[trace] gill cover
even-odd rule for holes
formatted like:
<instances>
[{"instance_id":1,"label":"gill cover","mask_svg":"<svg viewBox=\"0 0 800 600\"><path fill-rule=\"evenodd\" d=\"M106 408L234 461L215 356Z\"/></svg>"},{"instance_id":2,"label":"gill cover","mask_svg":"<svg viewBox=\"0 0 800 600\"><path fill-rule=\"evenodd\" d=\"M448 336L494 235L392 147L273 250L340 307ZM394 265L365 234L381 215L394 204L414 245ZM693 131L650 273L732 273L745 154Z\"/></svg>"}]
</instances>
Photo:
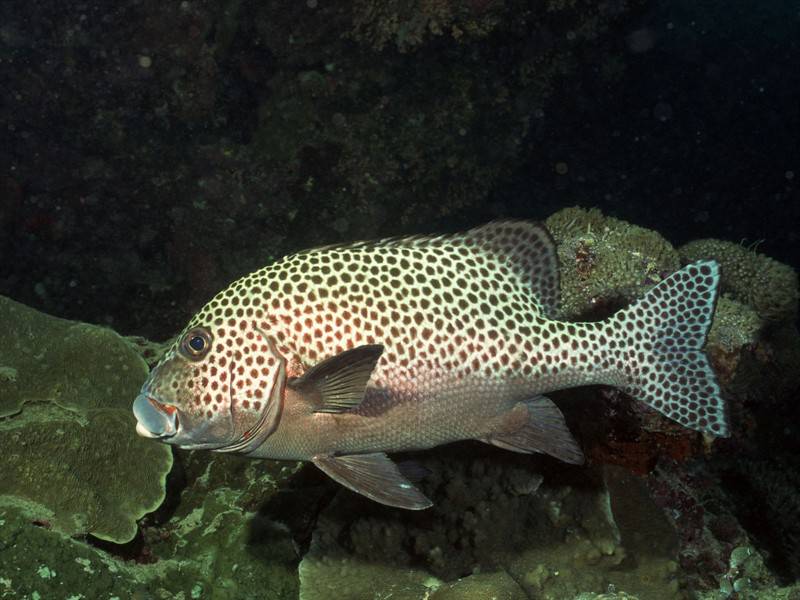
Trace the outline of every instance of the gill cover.
<instances>
[{"instance_id":1,"label":"gill cover","mask_svg":"<svg viewBox=\"0 0 800 600\"><path fill-rule=\"evenodd\" d=\"M261 330L257 329L268 345L270 353L277 359L278 365L273 379L270 385L270 393L266 403L255 420L246 413L237 410L239 403L234 396L235 392L231 391L231 416L234 426L234 430L242 430L239 438L227 445L217 448L218 452L230 452L248 454L256 450L275 430L279 423L283 407L283 402L286 385L286 360L278 351L272 339Z\"/></svg>"}]
</instances>

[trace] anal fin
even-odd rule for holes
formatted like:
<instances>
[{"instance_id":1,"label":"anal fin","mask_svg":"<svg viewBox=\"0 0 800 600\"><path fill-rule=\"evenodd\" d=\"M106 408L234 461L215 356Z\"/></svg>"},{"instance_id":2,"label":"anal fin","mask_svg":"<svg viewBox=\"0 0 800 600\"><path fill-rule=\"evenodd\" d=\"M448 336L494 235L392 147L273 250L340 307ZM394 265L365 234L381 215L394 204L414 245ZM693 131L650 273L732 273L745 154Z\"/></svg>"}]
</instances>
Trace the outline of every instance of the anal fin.
<instances>
[{"instance_id":1,"label":"anal fin","mask_svg":"<svg viewBox=\"0 0 800 600\"><path fill-rule=\"evenodd\" d=\"M523 453L544 453L571 464L582 464L586 461L579 446L567 427L562 413L550 399L543 396L538 396L519 403L510 411L508 421L499 431L491 433L480 440L507 450Z\"/></svg>"},{"instance_id":2,"label":"anal fin","mask_svg":"<svg viewBox=\"0 0 800 600\"><path fill-rule=\"evenodd\" d=\"M342 485L353 491L385 505L412 510L421 510L432 506L432 502L413 484L403 475L397 465L383 453L370 453L338 456L326 455L319 455L312 458L313 463L330 477Z\"/></svg>"}]
</instances>

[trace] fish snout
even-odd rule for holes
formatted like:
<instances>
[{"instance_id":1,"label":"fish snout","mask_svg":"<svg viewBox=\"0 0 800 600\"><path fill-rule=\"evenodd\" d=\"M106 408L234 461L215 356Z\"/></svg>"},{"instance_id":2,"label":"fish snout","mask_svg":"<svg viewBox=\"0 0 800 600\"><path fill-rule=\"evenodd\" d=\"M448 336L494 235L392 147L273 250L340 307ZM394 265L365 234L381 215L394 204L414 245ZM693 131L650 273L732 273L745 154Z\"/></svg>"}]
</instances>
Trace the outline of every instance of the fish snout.
<instances>
[{"instance_id":1,"label":"fish snout","mask_svg":"<svg viewBox=\"0 0 800 600\"><path fill-rule=\"evenodd\" d=\"M143 392L138 395L133 404L133 413L137 420L136 432L142 437L160 439L170 438L176 434L178 425L177 418L177 410L174 406L161 403L151 396Z\"/></svg>"}]
</instances>

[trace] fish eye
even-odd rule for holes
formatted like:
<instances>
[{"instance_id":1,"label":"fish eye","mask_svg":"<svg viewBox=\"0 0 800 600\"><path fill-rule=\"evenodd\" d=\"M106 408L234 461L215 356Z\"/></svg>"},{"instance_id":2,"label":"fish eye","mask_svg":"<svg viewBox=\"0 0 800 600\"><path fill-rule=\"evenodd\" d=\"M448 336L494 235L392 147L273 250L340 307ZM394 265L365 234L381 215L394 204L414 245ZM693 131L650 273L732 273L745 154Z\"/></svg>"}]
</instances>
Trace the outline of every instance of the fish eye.
<instances>
[{"instance_id":1,"label":"fish eye","mask_svg":"<svg viewBox=\"0 0 800 600\"><path fill-rule=\"evenodd\" d=\"M210 334L205 328L193 328L183 338L180 348L183 355L190 360L198 360L204 356L210 348L212 339Z\"/></svg>"}]
</instances>

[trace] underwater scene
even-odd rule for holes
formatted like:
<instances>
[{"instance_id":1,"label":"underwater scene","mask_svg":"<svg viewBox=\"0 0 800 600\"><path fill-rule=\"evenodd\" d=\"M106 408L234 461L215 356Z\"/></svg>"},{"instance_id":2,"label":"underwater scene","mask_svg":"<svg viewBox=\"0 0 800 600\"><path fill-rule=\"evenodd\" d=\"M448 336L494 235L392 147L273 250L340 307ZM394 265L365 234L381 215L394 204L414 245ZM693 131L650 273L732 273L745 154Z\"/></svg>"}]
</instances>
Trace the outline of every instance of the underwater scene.
<instances>
[{"instance_id":1,"label":"underwater scene","mask_svg":"<svg viewBox=\"0 0 800 600\"><path fill-rule=\"evenodd\" d=\"M781 0L121 0L0 0L0 600L800 600L800 285L800 4Z\"/></svg>"}]
</instances>

